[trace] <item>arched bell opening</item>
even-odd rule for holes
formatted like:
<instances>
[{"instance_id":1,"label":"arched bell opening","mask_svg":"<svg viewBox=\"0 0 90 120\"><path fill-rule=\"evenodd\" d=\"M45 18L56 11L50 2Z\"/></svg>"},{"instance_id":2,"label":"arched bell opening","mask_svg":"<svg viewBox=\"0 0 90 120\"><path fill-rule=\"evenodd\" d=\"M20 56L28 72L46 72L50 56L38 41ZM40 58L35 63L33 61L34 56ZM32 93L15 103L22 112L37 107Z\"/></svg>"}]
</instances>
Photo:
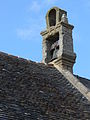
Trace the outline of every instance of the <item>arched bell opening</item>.
<instances>
[{"instance_id":1,"label":"arched bell opening","mask_svg":"<svg viewBox=\"0 0 90 120\"><path fill-rule=\"evenodd\" d=\"M55 26L56 24L56 11L57 10L53 9L49 12L49 24L50 28L51 26Z\"/></svg>"},{"instance_id":2,"label":"arched bell opening","mask_svg":"<svg viewBox=\"0 0 90 120\"><path fill-rule=\"evenodd\" d=\"M59 44L59 32L55 34L56 35L51 36L47 39L48 43L47 47L48 45L48 52L47 50L48 54L47 58L48 60L47 61L49 62L57 58L58 58Z\"/></svg>"}]
</instances>

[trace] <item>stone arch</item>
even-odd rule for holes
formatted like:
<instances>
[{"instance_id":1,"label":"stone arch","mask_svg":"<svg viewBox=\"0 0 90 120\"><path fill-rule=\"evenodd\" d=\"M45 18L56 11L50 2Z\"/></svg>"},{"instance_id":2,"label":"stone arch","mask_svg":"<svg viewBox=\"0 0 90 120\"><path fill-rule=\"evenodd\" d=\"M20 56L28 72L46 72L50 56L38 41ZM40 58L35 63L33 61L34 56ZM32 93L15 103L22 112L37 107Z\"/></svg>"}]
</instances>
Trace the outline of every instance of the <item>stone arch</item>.
<instances>
[{"instance_id":1,"label":"stone arch","mask_svg":"<svg viewBox=\"0 0 90 120\"><path fill-rule=\"evenodd\" d=\"M57 10L53 9L49 12L49 17L48 15L49 19L49 26L52 27L50 26L55 26L56 24L56 11Z\"/></svg>"}]
</instances>

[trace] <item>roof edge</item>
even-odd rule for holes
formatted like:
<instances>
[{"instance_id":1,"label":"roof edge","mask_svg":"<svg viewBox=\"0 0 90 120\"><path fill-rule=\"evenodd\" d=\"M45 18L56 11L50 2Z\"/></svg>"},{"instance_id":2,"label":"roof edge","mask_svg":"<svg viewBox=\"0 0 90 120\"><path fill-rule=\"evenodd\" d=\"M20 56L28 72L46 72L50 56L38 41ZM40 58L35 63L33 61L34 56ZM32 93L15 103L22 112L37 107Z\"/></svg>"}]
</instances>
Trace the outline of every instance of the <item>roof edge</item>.
<instances>
[{"instance_id":1,"label":"roof edge","mask_svg":"<svg viewBox=\"0 0 90 120\"><path fill-rule=\"evenodd\" d=\"M66 70L59 69L61 68L59 67L58 66L54 64L54 65L59 72L61 72L64 77L77 89L82 95L88 99L89 102L90 100L90 89L89 89L78 80L70 71Z\"/></svg>"}]
</instances>

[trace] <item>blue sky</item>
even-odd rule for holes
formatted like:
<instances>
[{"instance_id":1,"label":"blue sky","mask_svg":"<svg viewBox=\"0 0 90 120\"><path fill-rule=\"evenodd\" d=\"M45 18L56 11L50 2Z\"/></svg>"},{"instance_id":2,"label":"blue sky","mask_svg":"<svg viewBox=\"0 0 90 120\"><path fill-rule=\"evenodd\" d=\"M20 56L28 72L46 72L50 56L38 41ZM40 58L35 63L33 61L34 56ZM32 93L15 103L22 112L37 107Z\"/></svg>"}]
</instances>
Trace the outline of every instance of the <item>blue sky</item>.
<instances>
[{"instance_id":1,"label":"blue sky","mask_svg":"<svg viewBox=\"0 0 90 120\"><path fill-rule=\"evenodd\" d=\"M73 30L74 50L76 52L77 56L76 65L75 63L74 69L74 73L87 78L90 78L90 31L90 0L0 0L0 51L1 51L18 56L25 58L27 58L31 60L39 62L42 58L42 37L40 36L40 32L46 28L45 17L46 13L51 7L56 6L67 11L68 12L68 16L69 22L70 23L75 26L74 30Z\"/></svg>"}]
</instances>

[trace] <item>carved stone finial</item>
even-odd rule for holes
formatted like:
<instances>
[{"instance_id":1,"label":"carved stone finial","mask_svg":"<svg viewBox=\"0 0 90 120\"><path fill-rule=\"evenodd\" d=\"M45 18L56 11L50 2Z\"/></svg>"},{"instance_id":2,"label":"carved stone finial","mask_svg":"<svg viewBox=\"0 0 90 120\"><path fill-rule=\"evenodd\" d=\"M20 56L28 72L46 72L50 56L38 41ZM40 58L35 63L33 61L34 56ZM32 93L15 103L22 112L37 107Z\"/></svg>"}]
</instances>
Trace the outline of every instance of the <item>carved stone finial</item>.
<instances>
[{"instance_id":1,"label":"carved stone finial","mask_svg":"<svg viewBox=\"0 0 90 120\"><path fill-rule=\"evenodd\" d=\"M67 14L63 14L61 18L61 21L65 23L68 23L68 19L66 15Z\"/></svg>"}]
</instances>

